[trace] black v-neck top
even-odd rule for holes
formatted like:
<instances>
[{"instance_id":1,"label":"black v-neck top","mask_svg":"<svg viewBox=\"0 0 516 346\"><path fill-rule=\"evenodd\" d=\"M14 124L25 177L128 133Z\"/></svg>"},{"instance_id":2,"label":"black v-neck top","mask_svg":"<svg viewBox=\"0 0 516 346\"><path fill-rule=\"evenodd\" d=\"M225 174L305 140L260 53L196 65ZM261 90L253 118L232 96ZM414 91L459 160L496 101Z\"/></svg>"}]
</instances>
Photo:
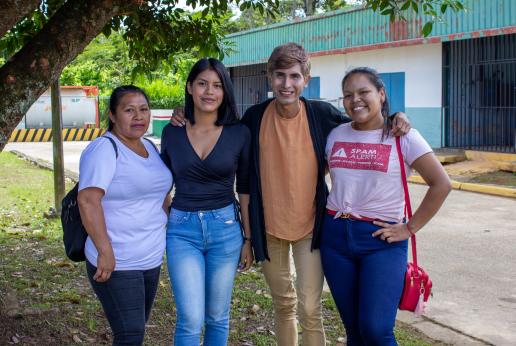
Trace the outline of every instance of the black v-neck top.
<instances>
[{"instance_id":1,"label":"black v-neck top","mask_svg":"<svg viewBox=\"0 0 516 346\"><path fill-rule=\"evenodd\" d=\"M218 209L227 206L235 201L234 186L236 174L236 189L238 193L249 194L249 167L250 145L250 130L240 123L232 125L225 125L214 147L204 160L200 159L190 142L185 127L176 127L169 124L163 130L161 142L161 156L164 162L171 171L174 178L175 192L172 203L173 208L184 211L194 211Z\"/></svg>"}]
</instances>

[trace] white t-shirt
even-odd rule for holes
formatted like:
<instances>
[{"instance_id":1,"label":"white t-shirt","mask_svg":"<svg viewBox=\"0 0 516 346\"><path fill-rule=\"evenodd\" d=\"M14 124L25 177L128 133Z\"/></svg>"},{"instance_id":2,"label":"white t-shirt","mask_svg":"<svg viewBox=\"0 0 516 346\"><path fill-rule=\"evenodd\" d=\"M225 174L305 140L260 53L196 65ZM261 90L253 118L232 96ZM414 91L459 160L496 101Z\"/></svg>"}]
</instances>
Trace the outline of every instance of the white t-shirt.
<instances>
[{"instance_id":1,"label":"white t-shirt","mask_svg":"<svg viewBox=\"0 0 516 346\"><path fill-rule=\"evenodd\" d=\"M326 146L326 157L329 165L332 187L327 202L327 208L339 213L349 213L357 217L365 217L400 223L404 216L404 195L399 160L395 140L392 134L382 142L382 129L369 131L359 131L352 128L351 123L343 124L332 130L328 138ZM401 147L405 163L405 168L408 178L411 170L409 166L419 157L433 151L417 130L411 129L407 135L401 137Z\"/></svg>"},{"instance_id":2,"label":"white t-shirt","mask_svg":"<svg viewBox=\"0 0 516 346\"><path fill-rule=\"evenodd\" d=\"M141 139L149 155L148 158L141 157L127 147L113 135L108 132L106 135L114 139L118 150L118 159L111 143L108 139L100 137L88 145L81 155L80 168L79 190L91 187L96 187L105 191L102 202L108 236L111 242L116 262L115 270L148 270L161 265L166 242L166 229L167 216L162 207L165 197L172 185L172 174L164 164L156 150L147 140ZM87 237L85 249L85 255L89 262L96 266L98 253L90 237Z\"/></svg>"}]
</instances>

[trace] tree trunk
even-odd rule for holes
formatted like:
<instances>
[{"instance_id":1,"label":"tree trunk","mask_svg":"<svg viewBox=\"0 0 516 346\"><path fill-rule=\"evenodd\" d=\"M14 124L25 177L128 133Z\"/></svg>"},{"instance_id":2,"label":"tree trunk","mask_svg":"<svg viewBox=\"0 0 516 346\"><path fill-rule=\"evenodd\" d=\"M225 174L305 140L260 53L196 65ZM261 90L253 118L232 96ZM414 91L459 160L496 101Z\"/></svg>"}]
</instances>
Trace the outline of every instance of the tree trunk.
<instances>
[{"instance_id":1,"label":"tree trunk","mask_svg":"<svg viewBox=\"0 0 516 346\"><path fill-rule=\"evenodd\" d=\"M52 16L50 20L41 31L6 63L0 69L0 152L4 149L10 134L30 107L49 86L53 82L58 79L65 66L84 50L87 44L100 33L103 28L113 16L127 13L132 10L136 10L140 0L69 0Z\"/></svg>"},{"instance_id":2,"label":"tree trunk","mask_svg":"<svg viewBox=\"0 0 516 346\"><path fill-rule=\"evenodd\" d=\"M40 0L7 0L3 1L1 13L0 18L0 38L9 30L14 26L23 18L38 7Z\"/></svg>"},{"instance_id":3,"label":"tree trunk","mask_svg":"<svg viewBox=\"0 0 516 346\"><path fill-rule=\"evenodd\" d=\"M315 4L314 0L304 0L304 2L305 8L304 8L306 16L312 16L314 13Z\"/></svg>"}]
</instances>

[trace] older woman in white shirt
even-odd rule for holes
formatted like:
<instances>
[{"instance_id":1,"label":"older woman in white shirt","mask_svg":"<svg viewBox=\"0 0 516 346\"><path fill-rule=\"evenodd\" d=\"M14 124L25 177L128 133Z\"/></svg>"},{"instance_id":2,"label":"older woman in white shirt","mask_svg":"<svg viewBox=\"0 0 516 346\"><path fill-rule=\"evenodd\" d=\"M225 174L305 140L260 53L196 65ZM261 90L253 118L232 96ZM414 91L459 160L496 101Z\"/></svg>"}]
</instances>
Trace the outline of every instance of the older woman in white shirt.
<instances>
[{"instance_id":1,"label":"older woman in white shirt","mask_svg":"<svg viewBox=\"0 0 516 346\"><path fill-rule=\"evenodd\" d=\"M110 123L106 137L110 137L116 145L112 145L109 139L100 137L88 145L81 157L78 201L83 222L88 234L85 249L87 271L90 282L103 307L113 332L113 345L142 345L146 325L156 292L165 248L165 230L172 178L171 173L163 163L154 145L149 141L142 138L148 127L150 119L149 101L142 89L132 86L121 86L113 91L110 101Z\"/></svg>"}]
</instances>

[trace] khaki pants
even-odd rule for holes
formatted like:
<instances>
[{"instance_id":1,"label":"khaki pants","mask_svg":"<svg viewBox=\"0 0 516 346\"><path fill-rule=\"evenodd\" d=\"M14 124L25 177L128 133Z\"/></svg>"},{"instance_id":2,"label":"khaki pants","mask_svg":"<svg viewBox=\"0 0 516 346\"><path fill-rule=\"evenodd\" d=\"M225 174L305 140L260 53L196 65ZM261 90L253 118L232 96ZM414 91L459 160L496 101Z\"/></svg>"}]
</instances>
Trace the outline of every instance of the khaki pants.
<instances>
[{"instance_id":1,"label":"khaki pants","mask_svg":"<svg viewBox=\"0 0 516 346\"><path fill-rule=\"evenodd\" d=\"M275 329L278 346L296 346L298 342L296 311L296 304L299 311L300 324L302 329L302 345L309 346L325 346L325 336L322 321L322 315L321 298L324 279L319 250L310 251L312 236L309 236L297 241L291 241L283 240L267 234L267 244L270 261L263 262L263 271L266 280L271 290L274 305L275 317ZM295 269L295 275L291 267L291 248L293 256Z\"/></svg>"}]
</instances>

